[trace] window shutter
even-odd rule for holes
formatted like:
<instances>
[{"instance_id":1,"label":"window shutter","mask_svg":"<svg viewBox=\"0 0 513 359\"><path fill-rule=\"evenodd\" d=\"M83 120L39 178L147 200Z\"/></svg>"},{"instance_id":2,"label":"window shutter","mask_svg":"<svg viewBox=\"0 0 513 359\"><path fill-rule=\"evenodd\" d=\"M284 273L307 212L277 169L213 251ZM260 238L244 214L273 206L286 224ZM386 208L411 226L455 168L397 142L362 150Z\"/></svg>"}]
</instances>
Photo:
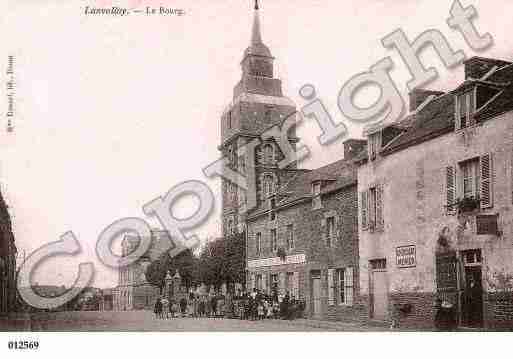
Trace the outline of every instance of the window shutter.
<instances>
[{"instance_id":1,"label":"window shutter","mask_svg":"<svg viewBox=\"0 0 513 359\"><path fill-rule=\"evenodd\" d=\"M461 104L460 106L461 97L455 96L455 129L458 130L461 128L460 108Z\"/></svg>"},{"instance_id":2,"label":"window shutter","mask_svg":"<svg viewBox=\"0 0 513 359\"><path fill-rule=\"evenodd\" d=\"M342 239L341 236L341 227L342 223L341 216L335 216L335 234L337 241L340 241Z\"/></svg>"},{"instance_id":3,"label":"window shutter","mask_svg":"<svg viewBox=\"0 0 513 359\"><path fill-rule=\"evenodd\" d=\"M493 178L492 155L489 153L482 156L480 162L480 168L481 186L480 190L481 208L489 208L493 207Z\"/></svg>"},{"instance_id":4,"label":"window shutter","mask_svg":"<svg viewBox=\"0 0 513 359\"><path fill-rule=\"evenodd\" d=\"M328 305L334 305L335 303L334 292L335 294L334 285L334 269L328 269Z\"/></svg>"},{"instance_id":5,"label":"window shutter","mask_svg":"<svg viewBox=\"0 0 513 359\"><path fill-rule=\"evenodd\" d=\"M353 305L353 291L354 285L353 280L354 276L353 269L352 267L347 267L344 272L345 295L345 304L351 306Z\"/></svg>"},{"instance_id":6,"label":"window shutter","mask_svg":"<svg viewBox=\"0 0 513 359\"><path fill-rule=\"evenodd\" d=\"M468 109L467 108L468 116L468 120L469 126L472 126L476 124L474 115L475 111L475 96L476 88L475 88L467 95L467 99Z\"/></svg>"},{"instance_id":7,"label":"window shutter","mask_svg":"<svg viewBox=\"0 0 513 359\"><path fill-rule=\"evenodd\" d=\"M367 230L368 228L368 204L367 191L363 191L362 193L361 191L361 220L362 230Z\"/></svg>"},{"instance_id":8,"label":"window shutter","mask_svg":"<svg viewBox=\"0 0 513 359\"><path fill-rule=\"evenodd\" d=\"M383 185L378 185L376 188L376 228L382 230L384 226L383 207Z\"/></svg>"},{"instance_id":9,"label":"window shutter","mask_svg":"<svg viewBox=\"0 0 513 359\"><path fill-rule=\"evenodd\" d=\"M377 189L375 186L374 191L375 196L371 196L371 190L367 191L367 205L368 211L367 209L368 217L368 225L370 230L373 231L376 229L376 222L375 224L376 216L376 203L375 203L377 195Z\"/></svg>"},{"instance_id":10,"label":"window shutter","mask_svg":"<svg viewBox=\"0 0 513 359\"><path fill-rule=\"evenodd\" d=\"M446 166L446 198L447 214L455 214L456 210L456 206L454 205L456 198L456 187L455 174L455 170L454 166Z\"/></svg>"},{"instance_id":11,"label":"window shutter","mask_svg":"<svg viewBox=\"0 0 513 359\"><path fill-rule=\"evenodd\" d=\"M294 277L293 275L294 280L293 289L294 287L293 292L296 299L299 299L299 272L294 272Z\"/></svg>"}]
</instances>

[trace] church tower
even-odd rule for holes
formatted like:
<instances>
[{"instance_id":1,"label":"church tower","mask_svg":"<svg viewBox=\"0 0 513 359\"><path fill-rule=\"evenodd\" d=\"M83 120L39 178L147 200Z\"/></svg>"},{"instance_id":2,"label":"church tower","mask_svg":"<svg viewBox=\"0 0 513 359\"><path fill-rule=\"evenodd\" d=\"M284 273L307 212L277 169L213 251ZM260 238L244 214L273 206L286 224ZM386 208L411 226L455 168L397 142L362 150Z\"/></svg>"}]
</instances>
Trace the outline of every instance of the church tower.
<instances>
[{"instance_id":1,"label":"church tower","mask_svg":"<svg viewBox=\"0 0 513 359\"><path fill-rule=\"evenodd\" d=\"M219 148L222 153L228 160L230 168L246 176L249 166L253 166L255 171L257 208L265 207L273 195L288 179L292 177L296 169L295 163L284 169L278 169L278 163L283 157L276 142L271 139L264 141L251 151L256 151L250 157L249 146L244 146L255 139L260 137L263 132L275 125L279 125L288 118L296 115L296 107L293 101L283 96L281 79L275 78L274 63L275 59L270 50L264 43L262 39L259 3L255 0L250 46L244 51L241 63L242 73L241 79L235 86L233 92L233 100L223 113L221 120L221 144ZM246 212L241 210L247 202L246 193L233 183L223 178L222 183L222 236L229 236L244 230L243 224L245 216L250 215L251 211ZM294 146L295 140L295 131L293 127L289 132L289 137Z\"/></svg>"}]
</instances>

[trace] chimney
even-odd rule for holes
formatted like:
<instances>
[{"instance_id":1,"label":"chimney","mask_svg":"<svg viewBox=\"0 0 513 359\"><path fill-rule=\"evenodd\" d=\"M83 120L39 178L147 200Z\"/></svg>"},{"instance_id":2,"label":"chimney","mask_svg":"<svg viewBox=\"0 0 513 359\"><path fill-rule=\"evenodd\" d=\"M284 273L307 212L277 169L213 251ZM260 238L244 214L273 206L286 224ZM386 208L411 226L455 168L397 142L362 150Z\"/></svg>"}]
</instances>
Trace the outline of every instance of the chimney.
<instances>
[{"instance_id":1,"label":"chimney","mask_svg":"<svg viewBox=\"0 0 513 359\"><path fill-rule=\"evenodd\" d=\"M472 57L464 62L465 76L465 80L472 79L480 79L496 66L499 68L511 64L511 63L506 61L495 59L479 57Z\"/></svg>"},{"instance_id":2,"label":"chimney","mask_svg":"<svg viewBox=\"0 0 513 359\"><path fill-rule=\"evenodd\" d=\"M344 147L344 159L347 160L351 160L361 152L365 150L367 144L367 140L349 139L343 143Z\"/></svg>"},{"instance_id":3,"label":"chimney","mask_svg":"<svg viewBox=\"0 0 513 359\"><path fill-rule=\"evenodd\" d=\"M445 94L443 93L445 92L422 89L415 89L409 93L409 111L412 112L416 110L428 97L432 95L439 96Z\"/></svg>"}]
</instances>

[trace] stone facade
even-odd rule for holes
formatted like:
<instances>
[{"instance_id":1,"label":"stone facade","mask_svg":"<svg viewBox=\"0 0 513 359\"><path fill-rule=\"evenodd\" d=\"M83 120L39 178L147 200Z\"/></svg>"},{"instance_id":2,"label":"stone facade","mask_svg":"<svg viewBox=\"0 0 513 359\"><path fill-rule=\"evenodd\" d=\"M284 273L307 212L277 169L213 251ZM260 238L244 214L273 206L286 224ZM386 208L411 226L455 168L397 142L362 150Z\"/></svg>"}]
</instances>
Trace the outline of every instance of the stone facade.
<instances>
[{"instance_id":1,"label":"stone facade","mask_svg":"<svg viewBox=\"0 0 513 359\"><path fill-rule=\"evenodd\" d=\"M358 250L356 182L352 182L341 188L321 194L321 207L314 207L311 195L295 203L287 203L286 199L272 210L265 210L258 214L249 217L247 222L248 234L247 252L248 256L248 281L251 287L256 287L270 293L273 285L273 275L279 293L284 294L289 291L292 296L305 301L307 316L334 320L359 319L361 307L358 302ZM340 298L340 281L336 278L339 272L350 267L353 272L353 284L348 283L344 290L351 290L351 298ZM277 257L279 248L285 249L286 256L284 261ZM341 161L329 166L342 168L345 164ZM273 245L272 235L276 234L277 245ZM265 258L275 258L271 263L265 263ZM334 223L332 229L328 229L330 219ZM314 289L314 281L319 280L318 287ZM312 171L308 177L317 171ZM288 189L294 189L292 184ZM271 214L275 217L272 221Z\"/></svg>"},{"instance_id":2,"label":"stone facade","mask_svg":"<svg viewBox=\"0 0 513 359\"><path fill-rule=\"evenodd\" d=\"M279 126L296 114L296 105L282 94L281 80L274 78L274 60L269 49L262 42L258 9L256 9L250 46L245 50L242 62L242 79L234 88L233 100L221 117L221 153L227 158L229 168L242 174L250 181L255 178L256 208L247 208L247 193L228 180L222 179L222 210L223 236L232 236L236 231L245 232L247 264L246 289L258 288L269 294L274 288L282 296L288 291L291 296L306 301L306 316L333 319L356 318L362 306L357 303L358 294L358 251L356 169L350 158L361 151L364 142L356 140L347 141L344 150L345 159L313 171L298 169L295 161L284 167L277 166L284 156L278 143L271 138L265 140L261 138L264 131L275 125ZM294 150L298 140L293 129L287 132L289 142ZM258 145L249 145L255 138L259 141Z\"/></svg>"},{"instance_id":3,"label":"stone facade","mask_svg":"<svg viewBox=\"0 0 513 359\"><path fill-rule=\"evenodd\" d=\"M169 235L166 231L154 230L152 233L151 244L146 254L142 256L134 263L126 267L119 269L118 285L113 292L113 310L118 311L152 309L157 298L161 293L158 287L148 282L145 275L146 270L150 263L156 260L171 247ZM122 256L126 256L135 250L140 242L137 237L126 236L123 240L122 245Z\"/></svg>"},{"instance_id":4,"label":"stone facade","mask_svg":"<svg viewBox=\"0 0 513 359\"><path fill-rule=\"evenodd\" d=\"M513 71L509 63L499 62L503 66L488 78L491 84L468 81L450 93L442 94L413 116L413 124L387 143L380 143L381 147L377 154L362 156L358 170L360 262L360 287L362 298L367 298L368 304L367 312L370 317L410 327L432 326L434 318L433 304L436 298L447 300L457 308L459 324L463 326L491 327L504 326L504 322L511 319L511 296L507 293L502 300L497 300L499 293L510 290L513 283L497 280L513 273L513 171L513 110L508 89L494 84L513 80ZM455 107L465 93L472 95L475 107L470 110L470 117L457 118ZM448 273L437 260L437 255L444 252L455 253L454 263ZM476 62L487 62L480 58L468 60L466 74L474 73ZM369 143L375 141L385 129L369 132ZM446 286L440 273L454 277L453 284ZM459 121L469 120L463 127ZM490 64L497 64L497 60L490 60ZM474 203L474 207L462 204Z\"/></svg>"}]
</instances>

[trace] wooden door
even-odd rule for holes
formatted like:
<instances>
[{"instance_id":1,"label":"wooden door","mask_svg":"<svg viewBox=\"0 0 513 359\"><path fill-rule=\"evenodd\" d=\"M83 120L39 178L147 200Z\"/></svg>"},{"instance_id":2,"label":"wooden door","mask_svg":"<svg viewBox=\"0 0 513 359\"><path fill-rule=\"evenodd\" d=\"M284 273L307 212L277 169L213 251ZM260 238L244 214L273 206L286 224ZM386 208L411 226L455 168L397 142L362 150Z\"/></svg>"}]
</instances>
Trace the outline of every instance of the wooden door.
<instances>
[{"instance_id":1,"label":"wooden door","mask_svg":"<svg viewBox=\"0 0 513 359\"><path fill-rule=\"evenodd\" d=\"M373 318L379 320L386 320L388 317L388 294L387 271L373 271L372 276L372 285L373 309L372 307Z\"/></svg>"},{"instance_id":2,"label":"wooden door","mask_svg":"<svg viewBox=\"0 0 513 359\"><path fill-rule=\"evenodd\" d=\"M320 317L322 309L321 307L322 303L321 298L321 281L320 270L319 272L315 271L317 272L312 272L312 284L311 288L312 292L311 294L312 302L312 315L315 317Z\"/></svg>"}]
</instances>

